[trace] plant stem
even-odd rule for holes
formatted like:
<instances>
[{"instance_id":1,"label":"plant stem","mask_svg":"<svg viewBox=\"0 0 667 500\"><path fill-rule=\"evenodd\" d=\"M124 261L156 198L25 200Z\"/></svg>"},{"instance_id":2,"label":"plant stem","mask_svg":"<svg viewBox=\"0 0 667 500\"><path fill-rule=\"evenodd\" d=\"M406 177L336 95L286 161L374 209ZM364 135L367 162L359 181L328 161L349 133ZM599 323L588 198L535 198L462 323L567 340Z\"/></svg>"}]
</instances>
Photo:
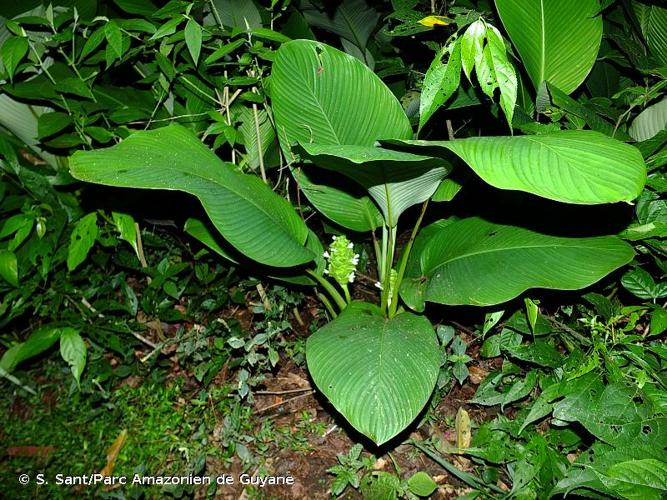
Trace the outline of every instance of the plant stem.
<instances>
[{"instance_id":1,"label":"plant stem","mask_svg":"<svg viewBox=\"0 0 667 500\"><path fill-rule=\"evenodd\" d=\"M394 241L395 237L393 228L389 224L386 228L387 239L386 252L384 256L384 273L382 277L381 309L383 314L388 311L388 296L390 289L391 272L392 268L394 253ZM383 240L385 237L385 233L383 233Z\"/></svg>"},{"instance_id":2,"label":"plant stem","mask_svg":"<svg viewBox=\"0 0 667 500\"><path fill-rule=\"evenodd\" d=\"M378 281L382 281L382 259L381 250L374 230L371 231L372 238L375 254L377 266L378 276Z\"/></svg>"},{"instance_id":3,"label":"plant stem","mask_svg":"<svg viewBox=\"0 0 667 500\"><path fill-rule=\"evenodd\" d=\"M224 27L222 22L218 11L215 5L213 0L209 0L209 4L214 17L216 21L220 28L224 30Z\"/></svg>"},{"instance_id":4,"label":"plant stem","mask_svg":"<svg viewBox=\"0 0 667 500\"><path fill-rule=\"evenodd\" d=\"M405 271L410 253L428 206L429 200L428 198L423 204L420 214L413 229L409 240L402 254L396 281L392 295L392 300L389 313L390 318L394 317L396 313L398 305L398 293Z\"/></svg>"},{"instance_id":5,"label":"plant stem","mask_svg":"<svg viewBox=\"0 0 667 500\"><path fill-rule=\"evenodd\" d=\"M263 182L267 184L267 179L265 169L264 160L261 141L262 141L257 104L253 102L252 106L257 144L257 152L260 171ZM253 90L257 90L254 87Z\"/></svg>"},{"instance_id":6,"label":"plant stem","mask_svg":"<svg viewBox=\"0 0 667 500\"><path fill-rule=\"evenodd\" d=\"M336 303L341 311L345 308L347 304L344 298L340 294L334 287L334 286L321 276L309 269L305 271L309 276L313 277L329 294Z\"/></svg>"},{"instance_id":7,"label":"plant stem","mask_svg":"<svg viewBox=\"0 0 667 500\"><path fill-rule=\"evenodd\" d=\"M352 302L352 301L348 285L346 283L343 287L345 298L348 304Z\"/></svg>"},{"instance_id":8,"label":"plant stem","mask_svg":"<svg viewBox=\"0 0 667 500\"><path fill-rule=\"evenodd\" d=\"M337 318L337 314L334 309L330 301L329 300L324 294L317 292L318 297L329 313L333 318Z\"/></svg>"}]
</instances>

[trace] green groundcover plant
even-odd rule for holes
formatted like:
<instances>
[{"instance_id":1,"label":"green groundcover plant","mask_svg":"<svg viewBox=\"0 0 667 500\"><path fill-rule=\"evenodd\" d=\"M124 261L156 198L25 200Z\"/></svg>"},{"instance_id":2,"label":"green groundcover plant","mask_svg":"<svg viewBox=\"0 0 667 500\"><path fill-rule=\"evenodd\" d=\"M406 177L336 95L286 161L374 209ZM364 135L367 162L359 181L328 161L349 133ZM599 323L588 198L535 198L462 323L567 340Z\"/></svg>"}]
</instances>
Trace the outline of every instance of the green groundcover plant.
<instances>
[{"instance_id":1,"label":"green groundcover plant","mask_svg":"<svg viewBox=\"0 0 667 500\"><path fill-rule=\"evenodd\" d=\"M235 1L153 3L141 0L117 0L102 16L91 2L42 7L4 23L2 53L4 76L2 125L56 171L51 184L69 185L75 180L126 188L178 190L198 197L211 222L189 219L185 231L240 268L298 287L315 287L332 320L307 339L306 362L314 383L351 425L378 445L389 442L416 419L435 390L443 354L426 305L493 306L511 301L531 289L580 290L633 261L637 249L647 254L664 252L656 240L665 236L664 189L665 100L659 101L666 79L665 10L647 3L632 2L631 13L642 39L623 35L623 8L603 19L613 2L599 0L462 2L450 10L454 19L427 15L425 3L397 0L373 37L381 14L361 0L345 0L331 12L316 2L271 2L271 7ZM568 205L637 204L638 221L619 235L582 235L568 217L561 221L562 234L530 222L526 204L517 206L510 223L497 223L480 213L457 219L446 209L462 189L482 183L497 191L518 192L527 200L549 199L556 218L575 213ZM431 33L426 46L436 54L414 86L420 89L418 101L390 79L397 74L412 74L408 63L393 56L390 41ZM453 130L448 114L484 105L494 134ZM664 288L638 267L622 278L624 287L653 302L665 296ZM376 298L352 299L365 244L371 249ZM0 253L0 272L10 286L20 285L14 249L6 240ZM133 220L117 215L113 221L134 249ZM318 211L337 235L332 240L303 214ZM73 234L90 234L94 215L82 216ZM65 344L86 353L78 333L67 331ZM66 263L73 270L85 257L91 238L83 238L86 247ZM79 373L83 368L80 355L66 357ZM616 66L629 70L641 84L619 75ZM129 71L141 78L133 85L123 86ZM62 332L58 330L40 345L53 344ZM319 42L310 27L328 33ZM583 87L593 98L582 101ZM0 239L23 233L17 228Z\"/></svg>"}]
</instances>

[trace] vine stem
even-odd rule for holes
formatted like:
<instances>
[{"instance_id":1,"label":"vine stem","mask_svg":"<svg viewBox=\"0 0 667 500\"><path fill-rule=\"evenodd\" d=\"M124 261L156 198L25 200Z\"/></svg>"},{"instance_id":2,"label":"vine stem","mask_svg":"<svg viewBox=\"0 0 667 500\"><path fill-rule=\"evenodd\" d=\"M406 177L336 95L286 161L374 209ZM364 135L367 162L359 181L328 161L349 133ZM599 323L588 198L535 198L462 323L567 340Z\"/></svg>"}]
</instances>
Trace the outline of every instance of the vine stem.
<instances>
[{"instance_id":1,"label":"vine stem","mask_svg":"<svg viewBox=\"0 0 667 500\"><path fill-rule=\"evenodd\" d=\"M407 265L408 258L425 214L429 203L429 198L423 204L420 214L413 229L409 240L402 254L396 281L394 288L392 291L391 303L389 313L390 318L395 317L398 305L398 293Z\"/></svg>"}]
</instances>

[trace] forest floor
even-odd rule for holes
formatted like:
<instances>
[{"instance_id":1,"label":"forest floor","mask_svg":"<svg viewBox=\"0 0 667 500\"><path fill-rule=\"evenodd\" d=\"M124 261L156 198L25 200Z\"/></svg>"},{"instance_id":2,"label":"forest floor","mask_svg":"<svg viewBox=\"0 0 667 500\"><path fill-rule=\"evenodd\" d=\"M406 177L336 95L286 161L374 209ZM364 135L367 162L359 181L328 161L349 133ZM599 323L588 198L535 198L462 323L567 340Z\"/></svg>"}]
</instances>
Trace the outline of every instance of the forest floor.
<instances>
[{"instance_id":1,"label":"forest floor","mask_svg":"<svg viewBox=\"0 0 667 500\"><path fill-rule=\"evenodd\" d=\"M468 333L460 332L471 345L470 378L461 386L456 383L437 396L422 417L422 421L381 449L373 447L344 422L315 390L302 363L295 363L283 353L276 369L262 373L264 380L252 388L252 397L241 400L236 396L236 372L226 364L205 389L186 363L181 363L176 341L155 354L148 343L159 343L161 336L173 334L184 324L150 323L142 338L146 341L134 350L135 363L109 352L89 360L87 371L90 391L73 392L68 371L55 356L48 357L22 374L28 385L37 389L34 395L8 384L1 385L0 409L6 422L1 431L0 487L12 497L65 497L74 494L133 498L141 494L157 498L167 491L177 497L185 493L200 497L211 495L221 498L332 498L331 485L335 477L327 471L360 440L368 449L349 467L353 472L384 471L405 479L422 470L435 479L438 489L431 498L455 498L471 490L411 445L400 441L434 438L455 442L454 418L459 408L467 408L474 423L489 420L495 413L487 408L467 404L482 379L501 364L501 359L478 359L479 348ZM112 485L55 485L58 473L70 477L98 473L131 479L137 474L144 476L190 475L201 476L230 476L235 484L172 487ZM297 345L306 338L310 325L321 312L312 298L306 297L300 305L299 321L290 313L291 328L285 332L284 345ZM247 332L255 330L253 308L236 305L221 312L225 321L235 321ZM241 474L294 478L292 485L242 485ZM470 469L470 461L453 455L452 461L462 470ZM161 359L148 371L144 366L146 356L157 356ZM16 478L27 473L32 483L21 487ZM349 487L342 496L353 499L361 494ZM197 324L185 324L186 332L197 328ZM48 484L36 485L40 473Z\"/></svg>"}]
</instances>

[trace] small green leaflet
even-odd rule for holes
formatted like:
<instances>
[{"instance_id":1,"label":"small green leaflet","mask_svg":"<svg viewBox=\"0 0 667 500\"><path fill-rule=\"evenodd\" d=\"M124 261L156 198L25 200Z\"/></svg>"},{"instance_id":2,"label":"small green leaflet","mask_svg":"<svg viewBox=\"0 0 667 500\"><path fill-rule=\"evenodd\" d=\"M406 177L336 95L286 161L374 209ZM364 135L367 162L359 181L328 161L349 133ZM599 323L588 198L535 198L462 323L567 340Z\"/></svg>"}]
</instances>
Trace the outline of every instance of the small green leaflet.
<instances>
[{"instance_id":1,"label":"small green leaflet","mask_svg":"<svg viewBox=\"0 0 667 500\"><path fill-rule=\"evenodd\" d=\"M202 45L202 27L193 19L189 19L185 27L184 36L188 50L196 66L197 65Z\"/></svg>"},{"instance_id":2,"label":"small green leaflet","mask_svg":"<svg viewBox=\"0 0 667 500\"><path fill-rule=\"evenodd\" d=\"M651 275L646 271L640 268L636 268L623 276L620 283L630 292L641 299L654 300L667 296L667 282L656 283Z\"/></svg>"},{"instance_id":3,"label":"small green leaflet","mask_svg":"<svg viewBox=\"0 0 667 500\"><path fill-rule=\"evenodd\" d=\"M135 226L135 222L133 217L129 215L116 212L112 212L112 217L117 230L119 231L121 239L127 242L131 245L138 257L139 257L139 253L137 237L137 230Z\"/></svg>"},{"instance_id":4,"label":"small green leaflet","mask_svg":"<svg viewBox=\"0 0 667 500\"><path fill-rule=\"evenodd\" d=\"M80 377L86 364L86 352L87 348L85 343L76 329L67 327L61 330L60 341L60 352L63 359L70 367L73 375L78 385L80 381Z\"/></svg>"},{"instance_id":5,"label":"small green leaflet","mask_svg":"<svg viewBox=\"0 0 667 500\"><path fill-rule=\"evenodd\" d=\"M67 262L68 270L72 271L84 261L93 245L97 237L98 232L97 221L97 214L93 212L80 219L72 232L68 252Z\"/></svg>"},{"instance_id":6,"label":"small green leaflet","mask_svg":"<svg viewBox=\"0 0 667 500\"><path fill-rule=\"evenodd\" d=\"M18 286L18 268L16 255L12 251L6 250L0 250L0 276L9 283L14 286Z\"/></svg>"},{"instance_id":7,"label":"small green leaflet","mask_svg":"<svg viewBox=\"0 0 667 500\"><path fill-rule=\"evenodd\" d=\"M420 112L419 129L421 129L438 108L442 106L454 93L459 86L460 82L461 64L461 40L457 39L454 43L441 49L437 54L430 66L426 74L423 85L420 101ZM446 64L442 64L442 59L446 54L450 54Z\"/></svg>"},{"instance_id":8,"label":"small green leaflet","mask_svg":"<svg viewBox=\"0 0 667 500\"><path fill-rule=\"evenodd\" d=\"M117 58L121 58L123 54L123 36L119 26L115 21L111 20L106 24L104 32L106 38L109 45L117 57Z\"/></svg>"},{"instance_id":9,"label":"small green leaflet","mask_svg":"<svg viewBox=\"0 0 667 500\"><path fill-rule=\"evenodd\" d=\"M11 37L5 41L0 50L0 58L10 79L12 79L18 65L28 52L29 46L28 38L23 37Z\"/></svg>"}]
</instances>

